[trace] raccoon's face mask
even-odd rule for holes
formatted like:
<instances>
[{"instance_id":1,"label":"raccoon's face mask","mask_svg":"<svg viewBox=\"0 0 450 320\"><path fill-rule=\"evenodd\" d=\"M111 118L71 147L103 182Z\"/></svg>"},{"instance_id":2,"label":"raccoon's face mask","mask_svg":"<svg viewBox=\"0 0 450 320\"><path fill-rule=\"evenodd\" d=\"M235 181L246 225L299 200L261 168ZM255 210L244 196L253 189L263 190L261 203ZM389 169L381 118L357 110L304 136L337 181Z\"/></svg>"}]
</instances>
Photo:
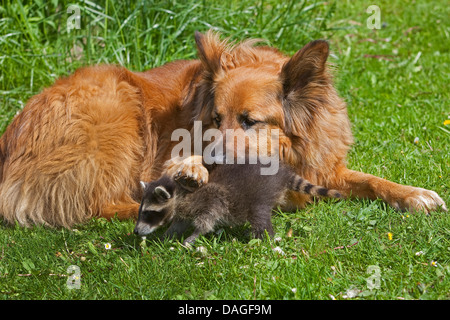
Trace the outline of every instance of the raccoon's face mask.
<instances>
[{"instance_id":1,"label":"raccoon's face mask","mask_svg":"<svg viewBox=\"0 0 450 320\"><path fill-rule=\"evenodd\" d=\"M139 235L144 236L152 232L162 225L164 225L170 221L172 217L171 212L171 201L173 198L172 190L163 185L159 185L155 186L149 183L140 182L142 183L144 188L144 196L139 210L139 214L134 233Z\"/></svg>"}]
</instances>

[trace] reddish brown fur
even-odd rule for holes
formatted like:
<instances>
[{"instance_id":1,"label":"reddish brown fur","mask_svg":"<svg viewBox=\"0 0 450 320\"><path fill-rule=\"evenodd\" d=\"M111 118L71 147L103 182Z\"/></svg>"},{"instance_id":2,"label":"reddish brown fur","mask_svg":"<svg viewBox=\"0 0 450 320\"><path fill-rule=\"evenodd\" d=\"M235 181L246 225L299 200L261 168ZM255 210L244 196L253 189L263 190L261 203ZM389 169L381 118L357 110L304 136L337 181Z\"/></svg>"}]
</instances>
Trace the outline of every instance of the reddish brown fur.
<instances>
[{"instance_id":1,"label":"reddish brown fur","mask_svg":"<svg viewBox=\"0 0 450 320\"><path fill-rule=\"evenodd\" d=\"M213 126L213 119L220 115L221 124L217 127L225 133L226 129L242 130L242 124L238 121L244 112L251 118L260 122L251 128L259 129L263 128L280 129L280 158L295 167L298 174L314 183L338 190L347 196L361 197L373 199L380 198L399 210L422 211L428 212L440 208L447 210L444 201L433 191L398 184L367 174L346 169L346 155L353 141L345 104L334 89L327 62L329 51L328 43L324 41L312 41L290 58L285 56L274 48L256 47L254 39L235 45L220 40L217 34L210 32L205 36L197 33L196 38L200 59L205 69L203 79L200 83L199 97L194 100L200 118L206 126ZM207 180L204 169L189 158L183 161L173 160L168 163L169 174L181 173L199 180ZM291 209L302 206L311 199L298 193L292 193L284 208Z\"/></svg>"},{"instance_id":2,"label":"reddish brown fur","mask_svg":"<svg viewBox=\"0 0 450 320\"><path fill-rule=\"evenodd\" d=\"M195 68L199 66L198 62L184 62L180 61L145 73L133 73L123 68L112 66L101 66L84 68L77 71L70 77L58 80L54 85L31 99L21 113L16 116L0 140L2 182L0 186L0 215L8 222L18 221L22 225L38 224L69 227L95 216L127 218L137 216L140 198L139 180L149 180L159 177L164 162L169 154L170 136L164 129L171 131L182 124L173 121L173 117L179 113L180 119L185 118L179 108Z\"/></svg>"},{"instance_id":3,"label":"reddish brown fur","mask_svg":"<svg viewBox=\"0 0 450 320\"><path fill-rule=\"evenodd\" d=\"M374 199L380 197L398 209L431 211L446 205L434 191L400 185L370 175L346 169L345 160L352 138L346 107L335 91L327 68L328 44L323 41L310 42L290 59L274 48L256 46L254 40L235 45L219 40L219 36L210 32L205 36L196 34L200 61L178 61L141 73L134 73L124 68L112 66L96 66L81 69L30 99L23 111L13 120L0 140L0 215L8 222L18 221L22 225L39 224L70 227L93 216L128 218L137 216L140 197L139 180L150 181L158 178L175 142L170 141L172 131L177 128L192 128L193 119L202 119L206 127L213 126L214 112L222 116L221 130L242 128L238 118L245 110L252 119L260 121L255 128L277 128L281 130L280 156L297 169L297 173L314 183L338 190L347 195ZM199 164L186 165L187 158L184 162L174 161L167 166L170 173L180 171L207 182L204 171ZM302 207L309 199L302 195L292 195L288 207Z\"/></svg>"}]
</instances>

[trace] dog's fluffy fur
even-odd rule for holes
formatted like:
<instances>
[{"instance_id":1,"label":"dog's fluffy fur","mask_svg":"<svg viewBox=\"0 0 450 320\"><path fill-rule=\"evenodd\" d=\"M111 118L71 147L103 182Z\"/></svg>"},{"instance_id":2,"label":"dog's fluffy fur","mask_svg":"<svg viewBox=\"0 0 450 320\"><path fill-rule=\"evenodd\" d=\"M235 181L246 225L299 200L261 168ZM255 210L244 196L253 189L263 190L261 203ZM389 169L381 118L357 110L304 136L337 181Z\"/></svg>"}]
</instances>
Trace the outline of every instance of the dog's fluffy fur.
<instances>
[{"instance_id":1,"label":"dog's fluffy fur","mask_svg":"<svg viewBox=\"0 0 450 320\"><path fill-rule=\"evenodd\" d=\"M439 208L446 209L443 200L433 191L398 184L370 175L346 169L345 158L352 141L352 137L345 104L338 96L333 86L326 62L329 52L328 42L312 41L290 58L273 48L255 45L254 39L233 45L210 31L205 36L197 32L196 39L200 60L178 61L141 73L132 72L124 68L112 66L95 66L81 69L30 99L23 111L12 121L0 140L0 215L7 222L24 225L37 224L70 227L93 216L128 218L137 216L141 194L139 180L150 181L158 178L175 142L170 141L172 131L177 128L191 129L195 119L202 120L205 127L214 126L220 129L273 128L280 129L280 155L283 160L297 168L297 173L314 183L338 190L346 196L381 198L397 209L431 211ZM187 165L186 160L171 163L167 168L169 173L180 172L195 179L207 181L200 164ZM288 208L301 207L309 200L305 195L290 197Z\"/></svg>"}]
</instances>

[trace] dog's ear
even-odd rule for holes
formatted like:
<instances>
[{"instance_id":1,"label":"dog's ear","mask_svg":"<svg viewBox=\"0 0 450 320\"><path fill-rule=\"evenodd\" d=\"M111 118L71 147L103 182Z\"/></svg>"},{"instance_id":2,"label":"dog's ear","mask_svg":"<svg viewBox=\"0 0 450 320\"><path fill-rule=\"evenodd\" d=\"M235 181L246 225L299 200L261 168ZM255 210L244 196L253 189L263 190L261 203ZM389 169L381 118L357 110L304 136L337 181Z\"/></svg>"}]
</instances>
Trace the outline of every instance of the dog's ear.
<instances>
[{"instance_id":1,"label":"dog's ear","mask_svg":"<svg viewBox=\"0 0 450 320\"><path fill-rule=\"evenodd\" d=\"M222 70L221 63L221 58L224 51L226 47L226 41L220 41L219 34L214 32L210 30L205 35L197 31L195 33L195 39L197 47L199 57L206 70L212 75L216 75Z\"/></svg>"},{"instance_id":2,"label":"dog's ear","mask_svg":"<svg viewBox=\"0 0 450 320\"><path fill-rule=\"evenodd\" d=\"M329 53L329 46L327 41L321 40L317 40L309 43L296 53L282 68L280 77L283 87L283 107L285 114L285 118L286 134L293 135L299 137L304 137L308 134L309 128L315 118L314 116L318 109L324 104L331 81L328 75L326 63Z\"/></svg>"},{"instance_id":3,"label":"dog's ear","mask_svg":"<svg viewBox=\"0 0 450 320\"><path fill-rule=\"evenodd\" d=\"M321 81L326 67L326 63L329 53L329 46L327 41L321 40L316 40L307 44L292 57L283 67L281 73L281 77L285 96L286 96L294 91L300 90L306 87L310 82Z\"/></svg>"}]
</instances>

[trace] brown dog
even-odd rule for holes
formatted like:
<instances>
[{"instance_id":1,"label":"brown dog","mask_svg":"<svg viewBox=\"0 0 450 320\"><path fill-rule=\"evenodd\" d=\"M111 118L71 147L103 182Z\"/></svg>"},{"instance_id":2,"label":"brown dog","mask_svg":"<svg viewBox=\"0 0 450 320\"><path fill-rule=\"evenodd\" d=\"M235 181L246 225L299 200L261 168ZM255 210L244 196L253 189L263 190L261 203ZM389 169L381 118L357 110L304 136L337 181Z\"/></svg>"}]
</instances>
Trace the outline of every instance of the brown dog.
<instances>
[{"instance_id":1,"label":"brown dog","mask_svg":"<svg viewBox=\"0 0 450 320\"><path fill-rule=\"evenodd\" d=\"M0 214L7 223L17 221L22 225L39 224L70 227L93 216L128 218L137 216L141 192L138 180L151 181L160 176L175 144L171 139L172 132L179 128L192 129L193 120L201 120L204 128L235 129L264 128L279 129L280 157L286 162L294 166L299 174L314 183L338 190L345 195L374 199L381 198L397 209L428 212L440 208L446 210L444 201L433 191L397 184L371 175L349 170L345 165L345 158L352 141L352 137L345 104L337 95L327 70L328 44L324 41L312 41L290 58L273 48L254 46L255 41L247 41L233 46L210 31L207 35L195 34L201 61L177 61L139 74L116 66L95 66L81 69L30 99L23 111L13 120L0 140ZM204 184L209 179L199 156L178 161L174 159L168 166L169 174L185 176ZM291 196L287 208L301 207L310 199L303 195Z\"/></svg>"}]
</instances>

